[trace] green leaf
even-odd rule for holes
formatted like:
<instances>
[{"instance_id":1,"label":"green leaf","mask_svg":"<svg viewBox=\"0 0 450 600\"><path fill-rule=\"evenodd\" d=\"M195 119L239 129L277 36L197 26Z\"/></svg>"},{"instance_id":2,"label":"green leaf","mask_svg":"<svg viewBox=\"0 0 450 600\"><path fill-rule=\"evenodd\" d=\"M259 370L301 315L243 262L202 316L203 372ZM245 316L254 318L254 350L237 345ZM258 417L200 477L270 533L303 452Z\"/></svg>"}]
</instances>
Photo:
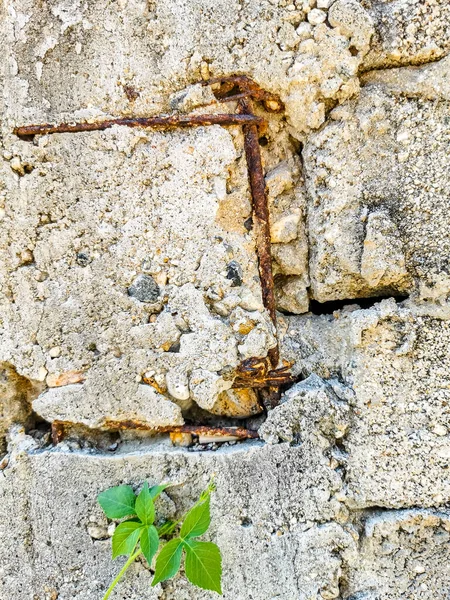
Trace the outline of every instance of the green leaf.
<instances>
[{"instance_id":1,"label":"green leaf","mask_svg":"<svg viewBox=\"0 0 450 600\"><path fill-rule=\"evenodd\" d=\"M170 484L166 483L166 484L157 485L152 487L149 491L151 496L154 501L166 488L170 487Z\"/></svg>"},{"instance_id":2,"label":"green leaf","mask_svg":"<svg viewBox=\"0 0 450 600\"><path fill-rule=\"evenodd\" d=\"M162 549L157 558L154 578L151 585L154 586L158 583L166 580L174 576L180 567L183 546L182 544L182 540L178 538L174 538L167 543Z\"/></svg>"},{"instance_id":3,"label":"green leaf","mask_svg":"<svg viewBox=\"0 0 450 600\"><path fill-rule=\"evenodd\" d=\"M100 493L97 498L100 505L108 518L113 519L119 519L126 516L135 515L135 505L136 497L131 486L127 485L116 486Z\"/></svg>"},{"instance_id":4,"label":"green leaf","mask_svg":"<svg viewBox=\"0 0 450 600\"><path fill-rule=\"evenodd\" d=\"M126 521L119 524L115 530L112 539L112 557L113 559L121 555L128 555L132 553L139 539L143 529L142 523L134 521Z\"/></svg>"},{"instance_id":5,"label":"green leaf","mask_svg":"<svg viewBox=\"0 0 450 600\"><path fill-rule=\"evenodd\" d=\"M203 542L192 540L188 540L183 543L186 551L185 570L186 575L191 583L203 589L216 591L217 593L222 594L221 583L222 568L220 551L216 544L209 542Z\"/></svg>"},{"instance_id":6,"label":"green leaf","mask_svg":"<svg viewBox=\"0 0 450 600\"><path fill-rule=\"evenodd\" d=\"M159 545L159 540L158 533L156 529L153 525L143 527L140 539L140 546L143 553L150 567L153 558L158 549Z\"/></svg>"},{"instance_id":7,"label":"green leaf","mask_svg":"<svg viewBox=\"0 0 450 600\"><path fill-rule=\"evenodd\" d=\"M209 495L204 502L193 507L187 514L184 520L180 533L180 537L186 539L199 536L206 532L210 524L210 500Z\"/></svg>"},{"instance_id":8,"label":"green leaf","mask_svg":"<svg viewBox=\"0 0 450 600\"><path fill-rule=\"evenodd\" d=\"M155 516L155 510L153 500L150 494L147 482L145 482L143 487L136 500L135 506L135 510L137 515L142 522L146 525L150 525L153 523Z\"/></svg>"}]
</instances>

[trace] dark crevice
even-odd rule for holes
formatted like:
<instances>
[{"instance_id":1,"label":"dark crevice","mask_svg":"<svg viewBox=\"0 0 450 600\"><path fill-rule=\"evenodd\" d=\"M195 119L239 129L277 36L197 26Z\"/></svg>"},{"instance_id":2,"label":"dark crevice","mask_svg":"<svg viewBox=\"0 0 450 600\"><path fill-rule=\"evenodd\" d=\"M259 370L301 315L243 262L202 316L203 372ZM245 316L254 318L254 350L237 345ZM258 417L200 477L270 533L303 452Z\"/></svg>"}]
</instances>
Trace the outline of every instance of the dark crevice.
<instances>
[{"instance_id":1,"label":"dark crevice","mask_svg":"<svg viewBox=\"0 0 450 600\"><path fill-rule=\"evenodd\" d=\"M315 300L310 300L309 312L315 315L323 315L332 314L336 311L342 310L351 305L356 305L363 309L367 309L372 307L383 300L394 298L397 303L407 300L409 296L405 295L398 295L396 296L390 295L384 296L377 296L366 298L361 298L337 300L324 302L322 303Z\"/></svg>"},{"instance_id":2,"label":"dark crevice","mask_svg":"<svg viewBox=\"0 0 450 600\"><path fill-rule=\"evenodd\" d=\"M51 423L42 418L38 414L33 411L28 424L25 428L25 433L30 436L34 438L39 444L43 446L47 446L51 445Z\"/></svg>"}]
</instances>

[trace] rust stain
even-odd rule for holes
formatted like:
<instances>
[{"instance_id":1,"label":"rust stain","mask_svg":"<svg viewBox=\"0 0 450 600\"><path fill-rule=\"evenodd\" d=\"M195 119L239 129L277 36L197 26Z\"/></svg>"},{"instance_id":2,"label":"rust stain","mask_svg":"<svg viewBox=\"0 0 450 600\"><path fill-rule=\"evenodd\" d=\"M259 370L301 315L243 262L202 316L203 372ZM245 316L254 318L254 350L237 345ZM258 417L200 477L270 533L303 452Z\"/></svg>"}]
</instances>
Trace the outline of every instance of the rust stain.
<instances>
[{"instance_id":1,"label":"rust stain","mask_svg":"<svg viewBox=\"0 0 450 600\"><path fill-rule=\"evenodd\" d=\"M125 94L130 102L134 102L140 95L140 94L136 89L129 85L124 85L123 88Z\"/></svg>"},{"instance_id":2,"label":"rust stain","mask_svg":"<svg viewBox=\"0 0 450 600\"><path fill-rule=\"evenodd\" d=\"M49 374L46 379L47 386L51 388L56 387L60 387L72 384L80 383L84 382L85 378L85 372L78 370L76 371L71 371L63 373L53 374Z\"/></svg>"},{"instance_id":3,"label":"rust stain","mask_svg":"<svg viewBox=\"0 0 450 600\"><path fill-rule=\"evenodd\" d=\"M246 335L251 332L254 328L255 327L255 323L251 321L247 321L249 322L239 324L238 330L241 335Z\"/></svg>"},{"instance_id":4,"label":"rust stain","mask_svg":"<svg viewBox=\"0 0 450 600\"><path fill-rule=\"evenodd\" d=\"M64 438L65 434L65 427L64 423L59 421L56 421L51 424L51 436L52 442L55 446L56 445L61 442Z\"/></svg>"},{"instance_id":5,"label":"rust stain","mask_svg":"<svg viewBox=\"0 0 450 600\"><path fill-rule=\"evenodd\" d=\"M167 388L164 388L159 385L153 377L147 377L143 376L142 379L143 383L144 383L151 386L155 388L157 392L163 395L167 393Z\"/></svg>"}]
</instances>

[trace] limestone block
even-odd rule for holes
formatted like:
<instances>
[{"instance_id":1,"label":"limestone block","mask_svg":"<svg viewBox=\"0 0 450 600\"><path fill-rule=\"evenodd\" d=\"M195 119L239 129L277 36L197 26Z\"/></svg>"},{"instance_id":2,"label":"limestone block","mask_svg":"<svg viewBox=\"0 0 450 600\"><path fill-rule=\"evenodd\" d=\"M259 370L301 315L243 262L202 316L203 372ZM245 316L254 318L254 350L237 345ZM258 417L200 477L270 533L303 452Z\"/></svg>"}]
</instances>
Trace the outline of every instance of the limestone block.
<instances>
[{"instance_id":1,"label":"limestone block","mask_svg":"<svg viewBox=\"0 0 450 600\"><path fill-rule=\"evenodd\" d=\"M92 387L88 384L73 384L58 388L52 388L42 393L33 403L33 410L38 414L44 416L47 421L60 421L83 424L91 428L99 429L108 427L108 422L121 421L135 421L153 427L169 425L180 425L184 423L180 407L166 398L149 385L135 384L133 388L130 384L127 390L127 395L115 398L115 402L108 405L106 392L102 397L104 401L102 405L95 406L92 401L93 393ZM117 386L116 392L121 388Z\"/></svg>"},{"instance_id":2,"label":"limestone block","mask_svg":"<svg viewBox=\"0 0 450 600\"><path fill-rule=\"evenodd\" d=\"M392 298L363 311L357 306L330 315L303 317L289 317L289 325L284 338L285 358L296 360L294 371L304 374L317 373L328 381L339 380L354 393L346 399L350 407L350 426L341 441L345 473L344 500L348 506L360 508L374 506L397 508L414 506L437 507L450 500L450 481L448 475L448 460L450 455L449 370L447 347L450 341L450 321L437 318L431 309L428 315L415 305L397 305ZM333 389L339 397L343 391Z\"/></svg>"},{"instance_id":3,"label":"limestone block","mask_svg":"<svg viewBox=\"0 0 450 600\"><path fill-rule=\"evenodd\" d=\"M50 387L83 382L82 393L61 390L44 394L35 405L39 415L48 420L57 413L62 421L76 421L79 407L79 422L92 425L128 417L153 423L148 406L155 406L156 395L144 411L139 384L144 374L151 371L166 399L160 398L164 424L167 424L167 399L186 401L190 396L163 385L167 374L176 369L187 382L195 369L206 369L213 378L222 368L235 369L242 357L266 355L275 342L273 327L258 298L261 294L252 232L231 232L215 222L218 202L210 187L213 179L235 165L240 138L235 141L228 131L216 127L169 133L122 130L41 138L36 146L18 141L24 153L36 166L32 173L7 179L8 193L8 216L0 223L6 244L2 248L3 266L10 297L2 296L0 314L4 326L0 357L13 363L20 373L32 379L45 379ZM258 332L234 332L230 321L215 313L210 299L224 300L245 285L244 303L248 306L250 296L258 310L240 311L258 323ZM234 262L239 266L242 280L230 279L228 266ZM220 386L207 402L212 406L224 388ZM21 257L25 247L32 255L31 263ZM235 307L242 301L237 291ZM37 274L46 273L42 282Z\"/></svg>"},{"instance_id":4,"label":"limestone block","mask_svg":"<svg viewBox=\"0 0 450 600\"><path fill-rule=\"evenodd\" d=\"M247 600L250 595L259 600L275 597L298 597L306 591L309 598L320 600L338 588L345 561L355 552L355 538L340 525L329 521L340 509L341 504L330 497L329 488L339 486L339 476L326 465L327 459L323 455L322 466L311 469L310 462L313 456L319 457L322 451L312 446L302 449L283 444L270 447L255 443L216 452L197 453L161 446L142 451L103 455L80 452L47 451L14 457L14 451L5 477L0 477L0 530L3 542L0 549L0 596L12 600L32 596L44 598L47 590L57 590L59 600L98 600L123 563L122 559L111 561L111 529L107 526L95 498L99 492L113 485L129 483L136 487L147 481L151 484L167 481L173 484L159 509L167 519L180 515L195 501L214 472L218 489L212 498L212 526L208 535L222 549L224 599ZM209 599L210 595L189 585L182 574L175 581L150 589L152 574L143 563L137 562L114 592L116 599L166 598ZM13 513L16 530L14 536L9 535Z\"/></svg>"},{"instance_id":5,"label":"limestone block","mask_svg":"<svg viewBox=\"0 0 450 600\"><path fill-rule=\"evenodd\" d=\"M368 215L365 236L361 258L361 275L371 288L382 288L393 287L400 289L408 285L408 274L406 270L405 259L402 244L398 237L398 231L386 213L382 211L375 211Z\"/></svg>"},{"instance_id":6,"label":"limestone block","mask_svg":"<svg viewBox=\"0 0 450 600\"><path fill-rule=\"evenodd\" d=\"M368 70L404 64L420 64L434 61L448 54L450 47L450 35L448 29L448 23L450 16L450 6L446 0L430 0L425 4L419 0L412 0L406 3L401 0L394 0L388 3L381 0L369 0L364 6L374 22L375 31L370 50L364 59L364 69Z\"/></svg>"},{"instance_id":7,"label":"limestone block","mask_svg":"<svg viewBox=\"0 0 450 600\"><path fill-rule=\"evenodd\" d=\"M411 510L375 512L366 520L361 541L361 554L359 560L349 572L347 595L348 600L406 600L419 598L425 600L446 600L450 586L450 579L448 567L449 555L450 517L447 510L442 511L415 509Z\"/></svg>"},{"instance_id":8,"label":"limestone block","mask_svg":"<svg viewBox=\"0 0 450 600\"><path fill-rule=\"evenodd\" d=\"M286 441L292 443L304 443L312 433L315 437L314 442L322 447L328 443L331 446L335 440L343 438L348 429L349 413L348 403L338 397L333 390L332 386L317 376L311 374L307 379L295 385L288 390L283 398L282 404L269 413L267 419L259 431L261 437L269 443L277 443L281 441ZM321 440L317 439L318 435L323 436Z\"/></svg>"},{"instance_id":9,"label":"limestone block","mask_svg":"<svg viewBox=\"0 0 450 600\"><path fill-rule=\"evenodd\" d=\"M448 278L447 260L449 241L449 229L447 225L449 178L445 167L448 153L447 103L419 97L408 97L409 81L418 74L403 69L393 69L391 74L369 77L359 100L334 110L325 129L311 137L305 151L305 163L310 200L308 227L310 235L310 273L313 298L322 301L391 294L406 295L415 290L416 295L422 295L421 287L432 288L443 285L442 296L445 301L445 282ZM445 85L439 85L439 77L424 95L429 99L434 92L434 98L445 98ZM433 79L434 73L443 73L440 81L444 81L445 65L424 67L420 77Z\"/></svg>"}]
</instances>

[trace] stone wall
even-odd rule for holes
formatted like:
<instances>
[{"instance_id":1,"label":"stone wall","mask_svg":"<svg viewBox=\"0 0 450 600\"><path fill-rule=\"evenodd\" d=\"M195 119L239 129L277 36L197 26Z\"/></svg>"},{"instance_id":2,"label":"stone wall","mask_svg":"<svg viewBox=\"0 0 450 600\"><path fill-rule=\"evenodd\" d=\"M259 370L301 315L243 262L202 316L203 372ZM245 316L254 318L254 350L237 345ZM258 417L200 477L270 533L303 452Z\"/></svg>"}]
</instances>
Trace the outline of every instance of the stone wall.
<instances>
[{"instance_id":1,"label":"stone wall","mask_svg":"<svg viewBox=\"0 0 450 600\"><path fill-rule=\"evenodd\" d=\"M172 481L158 508L167 517L182 513L215 472L218 491L213 496L211 538L219 544L224 558L223 588L226 600L447 600L450 594L450 358L450 176L450 4L443 0L146 0L5 0L0 8L1 71L0 258L0 600L100 600L122 562L110 560L112 525L103 517L95 495L113 484ZM94 121L117 116L235 112L236 105L215 102L214 87L197 83L236 74L246 75L283 101L283 112L269 113L257 102L256 113L268 122L259 135L269 206L278 321L276 331L263 302L242 129L238 126L159 130L116 126L106 130L19 138L12 130L28 123ZM241 362L266 357L279 338L282 364L289 364L296 381L285 389L279 406L265 415L256 391L231 388ZM259 428L260 440L175 448L168 437L127 430L127 422L154 429L192 423ZM150 589L151 573L145 562L137 562L115 592L116 599L209 600L214 595L192 588L183 575ZM65 422L66 438L53 446L49 429L54 422Z\"/></svg>"}]
</instances>

